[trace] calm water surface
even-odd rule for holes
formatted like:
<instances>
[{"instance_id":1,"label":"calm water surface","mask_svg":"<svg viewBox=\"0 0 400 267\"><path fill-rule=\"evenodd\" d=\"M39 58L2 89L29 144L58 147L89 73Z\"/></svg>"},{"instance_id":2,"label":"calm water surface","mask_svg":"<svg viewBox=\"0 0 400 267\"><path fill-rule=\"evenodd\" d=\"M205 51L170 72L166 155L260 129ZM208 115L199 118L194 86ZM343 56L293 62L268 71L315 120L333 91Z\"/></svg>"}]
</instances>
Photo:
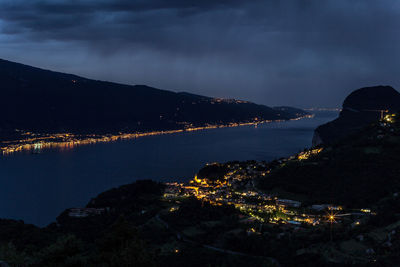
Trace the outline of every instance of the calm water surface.
<instances>
[{"instance_id":1,"label":"calm water surface","mask_svg":"<svg viewBox=\"0 0 400 267\"><path fill-rule=\"evenodd\" d=\"M150 136L133 140L77 147L68 151L46 151L36 155L19 153L4 157L0 157L0 218L22 219L26 222L42 226L54 221L57 215L67 208L84 206L90 199L99 193L116 186L133 182L138 179L152 179L160 181L185 181L192 178L197 171L207 162L223 162L235 160L272 160L276 158L288 156L310 146L314 129L319 125L337 117L337 112L318 112L314 118L295 121L264 124L257 127L249 126L233 128L226 128L159 136Z\"/></svg>"}]
</instances>

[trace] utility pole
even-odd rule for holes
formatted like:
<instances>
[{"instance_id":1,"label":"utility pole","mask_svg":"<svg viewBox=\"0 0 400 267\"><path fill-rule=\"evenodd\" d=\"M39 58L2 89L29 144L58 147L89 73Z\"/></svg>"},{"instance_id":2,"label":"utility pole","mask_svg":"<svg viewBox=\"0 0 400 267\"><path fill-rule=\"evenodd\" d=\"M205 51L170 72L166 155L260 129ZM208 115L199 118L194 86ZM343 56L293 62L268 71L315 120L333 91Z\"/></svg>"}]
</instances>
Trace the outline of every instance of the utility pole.
<instances>
[{"instance_id":1,"label":"utility pole","mask_svg":"<svg viewBox=\"0 0 400 267\"><path fill-rule=\"evenodd\" d=\"M376 112L380 112L380 120L383 121L384 119L384 114L389 112L389 110L385 110L382 109L378 110L359 110L362 111Z\"/></svg>"}]
</instances>

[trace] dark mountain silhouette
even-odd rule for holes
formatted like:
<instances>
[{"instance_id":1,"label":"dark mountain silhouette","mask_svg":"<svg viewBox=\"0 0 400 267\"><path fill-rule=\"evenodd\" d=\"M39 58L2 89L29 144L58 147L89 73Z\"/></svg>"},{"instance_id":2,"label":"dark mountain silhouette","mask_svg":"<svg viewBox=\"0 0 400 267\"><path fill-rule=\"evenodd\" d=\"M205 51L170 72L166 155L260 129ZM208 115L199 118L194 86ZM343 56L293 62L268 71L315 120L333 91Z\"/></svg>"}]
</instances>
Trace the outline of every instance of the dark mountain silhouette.
<instances>
[{"instance_id":1,"label":"dark mountain silhouette","mask_svg":"<svg viewBox=\"0 0 400 267\"><path fill-rule=\"evenodd\" d=\"M291 119L307 113L278 110L265 106L243 101L224 99L218 99L187 93L179 93L158 89L143 85L137 85L133 86L101 81L92 80L73 75L49 71L4 60L0 60L0 84L2 100L0 106L0 130L4 131L16 129L21 129L39 132L63 132L68 131L76 133L107 133L119 131L139 131L175 129L190 125L202 126L208 123L213 124L252 121L256 118L263 120Z\"/></svg>"},{"instance_id":2,"label":"dark mountain silhouette","mask_svg":"<svg viewBox=\"0 0 400 267\"><path fill-rule=\"evenodd\" d=\"M394 113L400 111L400 93L390 86L376 86L372 87L367 87L356 90L349 95L343 102L343 108L338 118L335 120L320 126L315 131L313 141L313 145L317 145L323 143L332 143L358 130L379 119L383 115L387 113L385 111Z\"/></svg>"}]
</instances>

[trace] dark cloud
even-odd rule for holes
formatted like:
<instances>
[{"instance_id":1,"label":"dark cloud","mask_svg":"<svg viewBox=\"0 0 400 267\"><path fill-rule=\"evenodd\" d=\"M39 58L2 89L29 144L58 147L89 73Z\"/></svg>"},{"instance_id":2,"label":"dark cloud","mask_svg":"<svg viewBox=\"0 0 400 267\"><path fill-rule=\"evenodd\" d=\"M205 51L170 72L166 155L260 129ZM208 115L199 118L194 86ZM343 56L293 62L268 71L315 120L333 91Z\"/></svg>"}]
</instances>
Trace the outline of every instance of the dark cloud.
<instances>
[{"instance_id":1,"label":"dark cloud","mask_svg":"<svg viewBox=\"0 0 400 267\"><path fill-rule=\"evenodd\" d=\"M243 98L266 104L323 105L337 106L348 92L359 87L377 84L391 84L400 90L400 51L400 3L396 0L358 0L348 1L290 0L286 1L270 0L237 1L231 0L204 0L200 1L184 0L101 0L71 1L0 0L0 57L21 61L40 66L54 68L96 78L132 83L143 83L168 89L181 90L210 95Z\"/></svg>"}]
</instances>

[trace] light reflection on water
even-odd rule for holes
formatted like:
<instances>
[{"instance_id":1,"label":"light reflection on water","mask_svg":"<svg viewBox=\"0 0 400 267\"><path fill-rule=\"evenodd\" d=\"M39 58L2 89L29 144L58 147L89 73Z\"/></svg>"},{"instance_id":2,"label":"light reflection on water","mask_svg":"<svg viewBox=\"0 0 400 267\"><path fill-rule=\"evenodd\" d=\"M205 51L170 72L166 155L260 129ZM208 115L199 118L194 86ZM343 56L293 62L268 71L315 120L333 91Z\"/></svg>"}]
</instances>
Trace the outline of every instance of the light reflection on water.
<instances>
[{"instance_id":1,"label":"light reflection on water","mask_svg":"<svg viewBox=\"0 0 400 267\"><path fill-rule=\"evenodd\" d=\"M263 124L257 127L251 126L232 128L213 129L202 131L177 133L172 135L151 136L130 140L96 144L76 147L60 151L51 149L35 155L19 153L0 158L0 217L5 218L23 219L27 222L45 226L66 208L84 206L91 198L103 191L119 185L130 183L138 179L153 179L161 181L184 180L190 179L207 162L222 162L234 160L271 160L298 152L306 147L310 146L314 128L319 125L336 117L338 113L330 112L324 112L311 119L305 119L297 121Z\"/></svg>"}]
</instances>

